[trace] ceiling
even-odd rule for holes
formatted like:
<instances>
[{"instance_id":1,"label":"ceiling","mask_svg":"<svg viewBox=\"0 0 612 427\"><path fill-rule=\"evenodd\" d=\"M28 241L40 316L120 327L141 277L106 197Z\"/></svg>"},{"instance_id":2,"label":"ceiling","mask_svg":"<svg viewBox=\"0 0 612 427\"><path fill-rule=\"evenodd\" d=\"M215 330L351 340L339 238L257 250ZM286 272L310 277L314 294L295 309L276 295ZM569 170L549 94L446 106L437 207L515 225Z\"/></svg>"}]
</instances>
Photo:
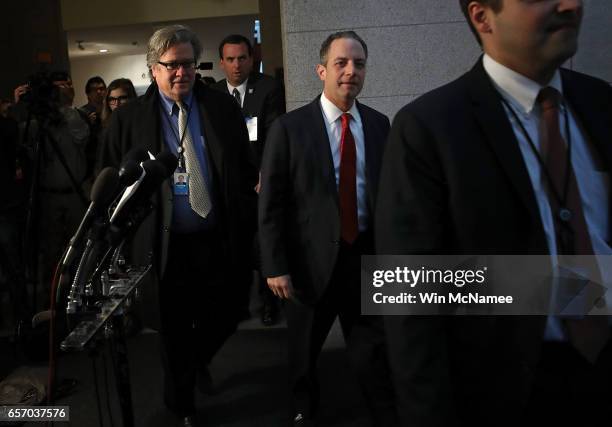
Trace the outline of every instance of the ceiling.
<instances>
[{"instance_id":1,"label":"ceiling","mask_svg":"<svg viewBox=\"0 0 612 427\"><path fill-rule=\"evenodd\" d=\"M142 54L146 52L147 41L153 32L162 25L155 24L139 24L135 25L112 27L78 30L67 31L68 52L70 59L93 56L110 55L125 55ZM107 53L101 53L99 49L108 49ZM81 45L84 49L79 49L79 40Z\"/></svg>"}]
</instances>

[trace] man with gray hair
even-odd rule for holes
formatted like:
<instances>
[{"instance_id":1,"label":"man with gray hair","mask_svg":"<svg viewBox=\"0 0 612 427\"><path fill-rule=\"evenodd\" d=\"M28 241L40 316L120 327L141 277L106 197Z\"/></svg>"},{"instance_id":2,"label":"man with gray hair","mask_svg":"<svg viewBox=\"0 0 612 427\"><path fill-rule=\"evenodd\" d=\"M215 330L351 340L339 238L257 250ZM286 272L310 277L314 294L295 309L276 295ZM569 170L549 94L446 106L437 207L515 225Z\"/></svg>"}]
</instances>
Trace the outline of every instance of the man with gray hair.
<instances>
[{"instance_id":1,"label":"man with gray hair","mask_svg":"<svg viewBox=\"0 0 612 427\"><path fill-rule=\"evenodd\" d=\"M248 257L255 227L256 186L258 175L249 146L248 133L239 107L232 97L210 89L195 79L196 65L202 50L201 43L193 32L184 26L174 25L157 30L149 40L147 63L153 81L145 95L119 109L113 114L102 156L103 165L119 166L123 154L134 148L142 148L153 153L168 150L179 157L179 167L156 195L157 211L141 227L133 243L133 263L146 264L152 260L157 287L143 286L145 308L152 311L154 326L159 320L164 374L164 400L167 407L179 416L181 426L196 426L194 395L195 385L204 392L211 388L207 365L228 337L235 331L240 315L246 309L236 302L247 300L240 293L246 291L250 276Z\"/></svg>"}]
</instances>

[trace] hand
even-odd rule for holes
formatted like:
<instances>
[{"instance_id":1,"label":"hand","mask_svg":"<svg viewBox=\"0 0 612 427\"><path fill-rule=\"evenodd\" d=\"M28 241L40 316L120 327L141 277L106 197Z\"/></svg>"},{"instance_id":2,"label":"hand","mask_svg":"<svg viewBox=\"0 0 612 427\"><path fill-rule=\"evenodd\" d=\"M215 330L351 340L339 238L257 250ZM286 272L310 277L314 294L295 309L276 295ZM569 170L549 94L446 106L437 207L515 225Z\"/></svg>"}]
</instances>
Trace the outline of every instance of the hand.
<instances>
[{"instance_id":1,"label":"hand","mask_svg":"<svg viewBox=\"0 0 612 427\"><path fill-rule=\"evenodd\" d=\"M267 282L268 286L273 293L273 294L282 299L290 299L293 295L293 288L290 274L289 275L276 276L278 277L267 278Z\"/></svg>"},{"instance_id":2,"label":"hand","mask_svg":"<svg viewBox=\"0 0 612 427\"><path fill-rule=\"evenodd\" d=\"M24 84L17 87L14 91L14 101L16 105L19 101L22 95L25 93L29 90L29 86L28 84Z\"/></svg>"},{"instance_id":3,"label":"hand","mask_svg":"<svg viewBox=\"0 0 612 427\"><path fill-rule=\"evenodd\" d=\"M259 178L258 182L254 188L255 192L258 194L260 193L261 185L261 173L259 173Z\"/></svg>"},{"instance_id":4,"label":"hand","mask_svg":"<svg viewBox=\"0 0 612 427\"><path fill-rule=\"evenodd\" d=\"M88 114L88 116L87 116L90 123L91 124L95 124L97 117L97 113L95 112L91 112L93 113Z\"/></svg>"}]
</instances>

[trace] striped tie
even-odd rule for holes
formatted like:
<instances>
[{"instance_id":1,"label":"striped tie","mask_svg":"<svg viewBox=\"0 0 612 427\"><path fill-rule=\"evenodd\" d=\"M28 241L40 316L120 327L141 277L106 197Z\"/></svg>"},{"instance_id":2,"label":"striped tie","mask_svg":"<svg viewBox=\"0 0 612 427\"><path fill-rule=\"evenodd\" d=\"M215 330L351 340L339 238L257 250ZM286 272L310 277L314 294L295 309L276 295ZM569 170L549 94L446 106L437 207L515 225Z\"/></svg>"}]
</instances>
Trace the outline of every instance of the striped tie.
<instances>
[{"instance_id":1,"label":"striped tie","mask_svg":"<svg viewBox=\"0 0 612 427\"><path fill-rule=\"evenodd\" d=\"M211 202L208 190L202 173L202 169L198 158L193 139L189 130L187 123L188 113L184 103L180 102L177 104L179 108L178 124L179 132L179 138L183 141L185 165L189 178L189 203L194 212L205 219L211 210Z\"/></svg>"}]
</instances>

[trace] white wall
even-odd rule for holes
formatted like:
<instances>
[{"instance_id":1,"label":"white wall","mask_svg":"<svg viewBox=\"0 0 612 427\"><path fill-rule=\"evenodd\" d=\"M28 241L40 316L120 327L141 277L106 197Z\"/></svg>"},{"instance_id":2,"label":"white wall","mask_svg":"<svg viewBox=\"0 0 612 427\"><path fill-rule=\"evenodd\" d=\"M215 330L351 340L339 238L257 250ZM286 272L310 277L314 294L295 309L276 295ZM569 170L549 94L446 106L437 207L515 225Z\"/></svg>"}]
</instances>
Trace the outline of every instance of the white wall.
<instances>
[{"instance_id":1,"label":"white wall","mask_svg":"<svg viewBox=\"0 0 612 427\"><path fill-rule=\"evenodd\" d=\"M145 54L139 55L99 57L75 59L71 61L71 72L76 94L74 105L80 106L86 103L87 99L85 93L85 84L88 79L95 75L101 76L105 81L107 85L114 79L123 77L131 80L135 86L149 85L148 71L146 65Z\"/></svg>"},{"instance_id":2,"label":"white wall","mask_svg":"<svg viewBox=\"0 0 612 427\"><path fill-rule=\"evenodd\" d=\"M454 79L471 68L481 52L455 0L281 0L281 10L287 106L289 111L309 102L323 90L315 71L320 44L332 32L353 28L367 42L369 53L367 78L360 99L391 117L403 106L420 95ZM609 0L584 0L585 10L578 53L568 65L572 68L612 82L612 33L609 29L612 13Z\"/></svg>"}]
</instances>

